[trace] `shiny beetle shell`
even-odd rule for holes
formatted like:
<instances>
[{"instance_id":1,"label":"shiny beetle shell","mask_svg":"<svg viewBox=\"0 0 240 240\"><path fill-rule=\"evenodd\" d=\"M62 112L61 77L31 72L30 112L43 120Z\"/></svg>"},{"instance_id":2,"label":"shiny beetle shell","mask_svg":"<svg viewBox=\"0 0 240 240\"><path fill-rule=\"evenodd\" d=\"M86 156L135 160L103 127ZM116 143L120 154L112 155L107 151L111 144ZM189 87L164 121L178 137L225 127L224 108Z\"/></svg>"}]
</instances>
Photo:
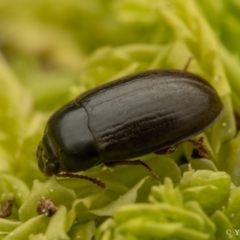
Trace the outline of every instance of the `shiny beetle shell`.
<instances>
[{"instance_id":1,"label":"shiny beetle shell","mask_svg":"<svg viewBox=\"0 0 240 240\"><path fill-rule=\"evenodd\" d=\"M152 70L127 76L100 86L84 93L58 110L48 121L43 138L38 148L37 154L39 167L46 174L56 174L62 171L71 172L86 170L101 163L113 162L133 158L172 147L202 132L213 124L220 117L223 107L220 98L212 86L199 76L185 71L177 70Z\"/></svg>"}]
</instances>

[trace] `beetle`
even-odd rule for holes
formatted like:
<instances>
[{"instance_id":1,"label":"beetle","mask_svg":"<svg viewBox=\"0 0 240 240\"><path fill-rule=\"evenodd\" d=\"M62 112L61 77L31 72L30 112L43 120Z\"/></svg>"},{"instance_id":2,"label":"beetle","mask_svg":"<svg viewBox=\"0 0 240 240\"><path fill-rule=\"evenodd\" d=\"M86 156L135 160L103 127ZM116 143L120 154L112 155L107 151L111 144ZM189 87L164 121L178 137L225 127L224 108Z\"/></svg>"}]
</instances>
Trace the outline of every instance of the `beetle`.
<instances>
[{"instance_id":1,"label":"beetle","mask_svg":"<svg viewBox=\"0 0 240 240\"><path fill-rule=\"evenodd\" d=\"M171 152L179 144L202 132L212 125L221 115L223 106L219 96L213 87L201 77L192 73L181 70L149 70L124 77L97 87L82 94L62 107L50 117L47 123L44 134L37 151L38 165L42 172L48 175L58 175L62 172L66 172L65 176L71 176L71 172L84 171L102 163L108 166L120 164L140 164L152 171L146 164L139 160L129 160L154 152L158 154L165 152ZM100 181L82 175L82 177L101 185Z\"/></svg>"}]
</instances>

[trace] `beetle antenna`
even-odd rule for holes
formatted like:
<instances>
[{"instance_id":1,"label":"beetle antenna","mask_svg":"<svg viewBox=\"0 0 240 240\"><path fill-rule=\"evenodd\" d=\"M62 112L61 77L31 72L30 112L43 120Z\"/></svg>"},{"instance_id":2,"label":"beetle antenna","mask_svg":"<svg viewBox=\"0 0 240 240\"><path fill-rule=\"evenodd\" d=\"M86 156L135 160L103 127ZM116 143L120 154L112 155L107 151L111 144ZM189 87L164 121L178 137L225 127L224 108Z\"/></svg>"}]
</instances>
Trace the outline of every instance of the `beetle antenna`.
<instances>
[{"instance_id":1,"label":"beetle antenna","mask_svg":"<svg viewBox=\"0 0 240 240\"><path fill-rule=\"evenodd\" d=\"M189 57L185 66L183 69L185 71L187 71L189 67L191 62L193 59L193 57Z\"/></svg>"},{"instance_id":2,"label":"beetle antenna","mask_svg":"<svg viewBox=\"0 0 240 240\"><path fill-rule=\"evenodd\" d=\"M75 174L70 173L66 172L67 173L63 173L55 174L55 176L60 177L64 177L75 178L84 179L90 181L95 184L104 189L106 188L106 184L99 180L98 179L87 176Z\"/></svg>"}]
</instances>

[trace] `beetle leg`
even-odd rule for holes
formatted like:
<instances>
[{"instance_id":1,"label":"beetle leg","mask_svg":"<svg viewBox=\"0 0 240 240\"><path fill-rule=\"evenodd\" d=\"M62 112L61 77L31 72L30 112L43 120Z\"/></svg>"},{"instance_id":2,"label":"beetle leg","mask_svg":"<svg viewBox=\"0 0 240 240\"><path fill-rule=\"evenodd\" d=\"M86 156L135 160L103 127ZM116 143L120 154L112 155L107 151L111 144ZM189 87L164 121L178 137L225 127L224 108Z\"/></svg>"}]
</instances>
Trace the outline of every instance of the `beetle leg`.
<instances>
[{"instance_id":1,"label":"beetle leg","mask_svg":"<svg viewBox=\"0 0 240 240\"><path fill-rule=\"evenodd\" d=\"M191 157L194 159L204 158L209 159L209 154L207 150L204 146L203 143L203 139L204 141L203 137L201 137L197 140L191 139L187 141L190 142L194 145L192 146L194 146Z\"/></svg>"},{"instance_id":2,"label":"beetle leg","mask_svg":"<svg viewBox=\"0 0 240 240\"><path fill-rule=\"evenodd\" d=\"M104 162L104 166L105 165L109 167L112 167L118 165L140 165L146 168L151 174L154 179L158 179L158 177L156 173L145 163L140 160L130 160L132 161L124 160L118 160L120 161L108 162Z\"/></svg>"},{"instance_id":3,"label":"beetle leg","mask_svg":"<svg viewBox=\"0 0 240 240\"><path fill-rule=\"evenodd\" d=\"M174 153L174 152L176 149L177 148L183 143L185 142L180 142L176 144L172 146L171 146L161 149L154 151L154 154L159 155L169 154Z\"/></svg>"},{"instance_id":4,"label":"beetle leg","mask_svg":"<svg viewBox=\"0 0 240 240\"><path fill-rule=\"evenodd\" d=\"M176 147L177 146L171 146L169 147L155 151L154 150L154 154L158 155L169 154L173 153L175 151Z\"/></svg>"},{"instance_id":5,"label":"beetle leg","mask_svg":"<svg viewBox=\"0 0 240 240\"><path fill-rule=\"evenodd\" d=\"M106 188L106 187L105 183L104 183L99 180L98 179L87 176L75 174L69 173L68 172L64 173L54 174L55 176L60 177L64 177L75 178L84 179L90 181L95 184L99 186L104 189Z\"/></svg>"}]
</instances>

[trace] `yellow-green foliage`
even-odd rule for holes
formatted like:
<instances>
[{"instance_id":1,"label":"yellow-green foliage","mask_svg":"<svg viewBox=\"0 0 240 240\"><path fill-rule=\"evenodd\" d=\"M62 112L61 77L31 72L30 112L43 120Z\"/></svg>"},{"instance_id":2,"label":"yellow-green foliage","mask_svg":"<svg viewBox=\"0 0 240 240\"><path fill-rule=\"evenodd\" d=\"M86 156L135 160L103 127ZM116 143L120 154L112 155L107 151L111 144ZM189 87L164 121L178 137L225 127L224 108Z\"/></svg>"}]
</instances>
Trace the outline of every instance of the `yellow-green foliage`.
<instances>
[{"instance_id":1,"label":"yellow-green foliage","mask_svg":"<svg viewBox=\"0 0 240 240\"><path fill-rule=\"evenodd\" d=\"M11 216L5 219L0 219L0 239L27 240L79 239L90 240L94 235L96 239L170 239L238 239L237 231L240 227L239 203L240 193L240 136L236 127L234 112L240 113L240 40L240 2L235 0L88 0L0 0L0 206L8 197L15 200ZM173 154L166 156L149 155L143 158L159 176L160 183L150 177L146 170L138 166L126 166L110 169L97 167L83 173L101 179L108 187L104 190L88 181L73 179L46 179L38 168L35 152L48 118L58 107L88 89L105 82L139 71L158 68L169 68L182 69L190 57L194 58L188 70L202 76L215 87L224 104L224 112L219 121L202 135L211 159L192 160L191 155L192 144L185 143ZM51 199L59 209L51 218L37 215L37 203L43 197ZM180 166L183 155L189 163Z\"/></svg>"}]
</instances>

